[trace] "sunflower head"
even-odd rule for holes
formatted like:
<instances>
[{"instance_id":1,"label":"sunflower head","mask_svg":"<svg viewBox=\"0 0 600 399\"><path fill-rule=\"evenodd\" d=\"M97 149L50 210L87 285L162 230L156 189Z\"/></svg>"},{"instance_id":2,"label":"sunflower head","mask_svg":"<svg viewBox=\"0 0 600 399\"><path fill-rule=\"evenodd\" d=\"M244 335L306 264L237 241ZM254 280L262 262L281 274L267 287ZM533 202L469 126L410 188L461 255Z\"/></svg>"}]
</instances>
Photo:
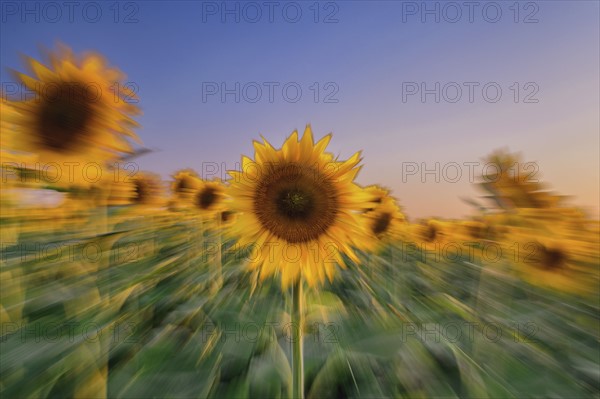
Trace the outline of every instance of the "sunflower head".
<instances>
[{"instance_id":1,"label":"sunflower head","mask_svg":"<svg viewBox=\"0 0 600 399\"><path fill-rule=\"evenodd\" d=\"M226 210L221 211L219 215L218 215L220 227L225 228L229 228L235 224L237 220L237 215L235 212L226 209Z\"/></svg>"},{"instance_id":2,"label":"sunflower head","mask_svg":"<svg viewBox=\"0 0 600 399\"><path fill-rule=\"evenodd\" d=\"M385 198L389 197L389 190L377 185L371 185L364 188L365 192L370 196L370 200L373 204L373 206L364 210L367 212L374 210L378 205L382 203Z\"/></svg>"},{"instance_id":3,"label":"sunflower head","mask_svg":"<svg viewBox=\"0 0 600 399\"><path fill-rule=\"evenodd\" d=\"M132 152L131 144L127 139L139 140L131 129L138 125L131 117L139 113L138 107L129 100L136 100L135 93L122 82L124 76L119 70L109 67L104 59L97 54L86 54L82 56L75 56L68 48L61 46L58 51L49 53L49 62L45 65L28 57L28 66L35 78L22 73L16 73L17 79L35 94L33 98L22 101L9 101L18 112L18 116L12 119L19 138L14 143L14 149L36 154L38 163L57 163L65 169L70 162L76 162L81 168L90 163L104 164L117 158L124 153ZM90 183L79 169L74 176L68 176L70 183ZM115 93L115 87L120 88Z\"/></svg>"},{"instance_id":4,"label":"sunflower head","mask_svg":"<svg viewBox=\"0 0 600 399\"><path fill-rule=\"evenodd\" d=\"M128 179L115 179L105 178L102 187L105 187L107 192L106 199L106 206L122 206L132 204L135 193L134 185L133 182Z\"/></svg>"},{"instance_id":5,"label":"sunflower head","mask_svg":"<svg viewBox=\"0 0 600 399\"><path fill-rule=\"evenodd\" d=\"M433 242L440 238L441 232L440 224L434 220L430 220L423 226L422 237L425 242Z\"/></svg>"},{"instance_id":6,"label":"sunflower head","mask_svg":"<svg viewBox=\"0 0 600 399\"><path fill-rule=\"evenodd\" d=\"M191 169L184 169L180 170L173 175L173 181L171 185L171 188L173 192L177 197L182 198L189 199L195 191L196 192L200 187L201 185L201 179L195 171Z\"/></svg>"},{"instance_id":7,"label":"sunflower head","mask_svg":"<svg viewBox=\"0 0 600 399\"><path fill-rule=\"evenodd\" d=\"M207 216L207 215L214 216L225 210L226 210L226 188L222 182L218 180L209 181L199 180L198 182L199 186L193 193L191 200L196 211L202 215Z\"/></svg>"},{"instance_id":8,"label":"sunflower head","mask_svg":"<svg viewBox=\"0 0 600 399\"><path fill-rule=\"evenodd\" d=\"M457 227L461 230L462 234L466 240L473 240L477 241L490 240L496 238L497 234L496 228L491 224L484 222L486 221L472 220L468 220L460 223L461 224Z\"/></svg>"},{"instance_id":9,"label":"sunflower head","mask_svg":"<svg viewBox=\"0 0 600 399\"><path fill-rule=\"evenodd\" d=\"M417 243L425 245L439 243L444 240L446 233L446 223L436 219L429 219L421 222L417 224L411 225L412 239Z\"/></svg>"},{"instance_id":10,"label":"sunflower head","mask_svg":"<svg viewBox=\"0 0 600 399\"><path fill-rule=\"evenodd\" d=\"M373 241L376 248L381 248L383 244L392 242L402 239L406 226L406 222L405 218L393 197L385 196L381 200L373 209L368 211L363 214L363 220L365 224L365 229L371 233L377 239ZM370 249L365 247L363 249Z\"/></svg>"},{"instance_id":11,"label":"sunflower head","mask_svg":"<svg viewBox=\"0 0 600 399\"><path fill-rule=\"evenodd\" d=\"M326 276L332 281L335 271L335 264L343 265L341 254L345 253L354 261L358 260L351 247L357 242L372 239L361 222L360 213L370 206L369 196L353 182L359 170L359 152L344 162L339 160L325 150L331 138L330 134L315 143L309 125L300 140L295 130L279 150L266 141L254 143L255 155L253 160L243 156L241 171L229 171L232 177L230 189L232 200L232 210L237 212L238 221L229 232L243 245L253 244L253 255L249 263L251 268L259 270L262 279L274 274L281 274L283 287L302 277L312 286L324 281Z\"/></svg>"},{"instance_id":12,"label":"sunflower head","mask_svg":"<svg viewBox=\"0 0 600 399\"><path fill-rule=\"evenodd\" d=\"M520 228L522 229L513 229L510 240L505 241L506 250L511 256L507 258L516 275L521 279L534 286L557 291L588 295L597 293L599 275L598 268L598 255L597 248L590 252L585 242L580 240L568 239L555 234L551 236L537 229Z\"/></svg>"},{"instance_id":13,"label":"sunflower head","mask_svg":"<svg viewBox=\"0 0 600 399\"><path fill-rule=\"evenodd\" d=\"M157 206L163 203L165 199L164 196L163 185L159 176L155 174L147 172L140 172L130 179L129 184L131 192L131 204L141 206Z\"/></svg>"},{"instance_id":14,"label":"sunflower head","mask_svg":"<svg viewBox=\"0 0 600 399\"><path fill-rule=\"evenodd\" d=\"M568 268L569 260L569 254L568 250L557 242L548 240L536 240L531 243L532 252L528 254L524 260L527 263L532 267L549 272L559 272Z\"/></svg>"}]
</instances>

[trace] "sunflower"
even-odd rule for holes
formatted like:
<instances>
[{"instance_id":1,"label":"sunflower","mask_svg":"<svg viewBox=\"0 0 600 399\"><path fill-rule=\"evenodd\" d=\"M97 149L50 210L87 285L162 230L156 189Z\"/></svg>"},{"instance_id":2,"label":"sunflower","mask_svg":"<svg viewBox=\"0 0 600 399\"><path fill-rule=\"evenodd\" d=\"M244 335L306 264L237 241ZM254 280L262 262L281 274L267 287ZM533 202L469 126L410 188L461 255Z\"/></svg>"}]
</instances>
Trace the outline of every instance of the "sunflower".
<instances>
[{"instance_id":1,"label":"sunflower","mask_svg":"<svg viewBox=\"0 0 600 399\"><path fill-rule=\"evenodd\" d=\"M107 201L106 205L111 206L121 206L134 204L137 196L136 189L136 184L134 180L129 178L110 179L106 178L103 185L107 190ZM118 175L121 175L121 170L114 172ZM126 174L124 170L123 176Z\"/></svg>"},{"instance_id":2,"label":"sunflower","mask_svg":"<svg viewBox=\"0 0 600 399\"><path fill-rule=\"evenodd\" d=\"M155 174L147 172L138 172L135 176L131 178L131 187L133 191L130 204L142 206L159 206L165 201L162 183L159 176Z\"/></svg>"},{"instance_id":3,"label":"sunflower","mask_svg":"<svg viewBox=\"0 0 600 399\"><path fill-rule=\"evenodd\" d=\"M466 241L473 242L477 242L481 243L495 240L500 236L499 229L491 223L489 223L482 219L483 220L470 220L460 221L456 229L457 231L457 238L461 238Z\"/></svg>"},{"instance_id":4,"label":"sunflower","mask_svg":"<svg viewBox=\"0 0 600 399\"><path fill-rule=\"evenodd\" d=\"M374 203L374 206L377 206L379 204L381 204L385 197L389 197L389 190L377 185L372 185L364 188L365 192L369 195L369 200ZM374 211L374 207L366 208L366 212Z\"/></svg>"},{"instance_id":5,"label":"sunflower","mask_svg":"<svg viewBox=\"0 0 600 399\"><path fill-rule=\"evenodd\" d=\"M583 242L539 235L535 236L529 235L514 236L515 241L511 246L510 256L517 275L530 284L554 290L575 293L592 293L597 290L598 278L598 251L589 251L589 247Z\"/></svg>"},{"instance_id":6,"label":"sunflower","mask_svg":"<svg viewBox=\"0 0 600 399\"><path fill-rule=\"evenodd\" d=\"M448 223L435 219L430 219L417 224L412 225L411 228L412 237L416 243L424 245L432 244L444 242L447 238Z\"/></svg>"},{"instance_id":7,"label":"sunflower","mask_svg":"<svg viewBox=\"0 0 600 399\"><path fill-rule=\"evenodd\" d=\"M195 209L200 215L212 217L219 214L227 209L226 204L226 189L224 185L221 181L215 179L212 181L198 180L199 188L193 193L192 200Z\"/></svg>"},{"instance_id":8,"label":"sunflower","mask_svg":"<svg viewBox=\"0 0 600 399\"><path fill-rule=\"evenodd\" d=\"M171 189L176 196L183 199L189 199L201 186L201 179L195 171L191 169L184 169L176 172L173 176L173 181L171 185Z\"/></svg>"},{"instance_id":9,"label":"sunflower","mask_svg":"<svg viewBox=\"0 0 600 399\"><path fill-rule=\"evenodd\" d=\"M335 264L345 267L341 254L345 254L355 262L359 262L351 246L358 242L372 240L360 218L360 213L372 206L366 193L353 182L359 170L360 153L356 153L346 161L340 161L325 150L331 138L331 134L314 143L311 129L308 125L301 140L295 130L280 149L275 149L268 141L254 142L255 155L253 160L242 156L242 171L229 171L232 177L230 189L233 210L239 212L237 222L229 232L239 238L240 245L253 245L249 263L251 269L260 271L261 280L275 274L280 274L283 288L304 278L311 287L325 281L325 275L332 282L335 272Z\"/></svg>"},{"instance_id":10,"label":"sunflower","mask_svg":"<svg viewBox=\"0 0 600 399\"><path fill-rule=\"evenodd\" d=\"M557 195L549 190L541 183L531 178L531 174L527 169L527 164L522 162L522 158L520 154L510 153L505 149L495 151L484 160L486 165L494 165L494 173L486 173L482 176L482 181L478 184L480 188L490 194L486 197L491 200L495 206L506 210L511 209L529 208L534 209L554 208L560 206L566 197ZM521 171L519 165L526 165Z\"/></svg>"},{"instance_id":11,"label":"sunflower","mask_svg":"<svg viewBox=\"0 0 600 399\"><path fill-rule=\"evenodd\" d=\"M230 210L224 210L220 212L219 217L219 222L221 227L227 228L235 224L237 220L237 213Z\"/></svg>"},{"instance_id":12,"label":"sunflower","mask_svg":"<svg viewBox=\"0 0 600 399\"><path fill-rule=\"evenodd\" d=\"M18 132L18 138L15 142L15 149L37 154L37 162L43 164L56 163L65 170L68 165L75 165L75 172L73 178L67 173L62 173L61 182L78 183L82 184L87 180L81 169L92 163L98 164L102 167L107 161L116 159L123 153L132 153L131 143L126 138L140 141L131 129L139 125L130 117L139 113L137 106L127 101L136 98L135 93L122 81L125 77L119 70L107 66L106 62L100 55L92 53L77 57L66 46L60 46L58 50L49 54L49 66L28 57L28 66L36 78L16 72L17 79L35 94L34 98L22 101L9 101L19 113L19 117L14 119L15 128Z\"/></svg>"},{"instance_id":13,"label":"sunflower","mask_svg":"<svg viewBox=\"0 0 600 399\"><path fill-rule=\"evenodd\" d=\"M366 224L366 229L371 232L377 239L376 244L379 248L382 244L396 241L402 238L406 221L393 197L386 196L381 198L377 206L373 209L368 211L364 214L363 219Z\"/></svg>"}]
</instances>

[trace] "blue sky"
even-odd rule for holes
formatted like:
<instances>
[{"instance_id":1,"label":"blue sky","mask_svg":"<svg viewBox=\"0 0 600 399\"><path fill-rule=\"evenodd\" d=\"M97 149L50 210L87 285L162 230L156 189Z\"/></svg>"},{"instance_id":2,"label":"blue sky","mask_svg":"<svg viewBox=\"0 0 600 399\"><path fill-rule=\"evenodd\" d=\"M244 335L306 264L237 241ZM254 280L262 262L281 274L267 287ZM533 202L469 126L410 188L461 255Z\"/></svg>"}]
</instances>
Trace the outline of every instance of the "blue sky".
<instances>
[{"instance_id":1,"label":"blue sky","mask_svg":"<svg viewBox=\"0 0 600 399\"><path fill-rule=\"evenodd\" d=\"M166 177L177 169L188 167L206 171L209 163L233 169L241 154L251 155L251 141L261 134L278 147L289 133L310 123L317 137L334 132L330 150L344 157L363 149L364 166L358 182L383 184L393 189L409 217L441 216L458 218L472 211L459 198L478 196L469 180L467 162L481 162L481 158L502 146L522 153L527 161L535 161L539 167L538 177L562 194L574 195L573 203L586 207L597 217L600 187L599 96L599 2L588 1L499 2L477 2L471 21L463 2L404 2L398 1L274 2L271 23L268 2L238 2L154 1L80 3L71 16L63 2L57 2L61 13L42 2L2 2L1 57L3 85L13 81L6 68L24 69L18 53L39 57L39 45L51 47L59 40L77 51L94 50L101 52L139 88L142 127L138 132L147 147L158 150L137 160L141 169L157 172ZM440 101L436 104L434 95L406 95L408 88L434 88L440 82ZM207 88L234 88L238 81L240 101L236 103L233 95L207 94ZM440 163L439 183L434 174L420 175L421 168L433 169ZM433 14L421 15L425 7L439 10L439 23ZM462 177L453 183L455 171L454 163L461 166ZM465 82L476 84L472 103ZM496 86L503 91L497 102L492 102ZM268 84L274 88L273 101L269 102ZM292 102L298 87L303 91L297 102ZM416 164L420 170L414 175L406 174ZM462 89L462 98L456 99L456 85ZM453 6L458 5L463 15L459 19ZM224 7L234 12L221 18ZM256 86L263 90L257 98ZM486 84L488 97L481 91ZM483 169L475 165L475 174Z\"/></svg>"}]
</instances>

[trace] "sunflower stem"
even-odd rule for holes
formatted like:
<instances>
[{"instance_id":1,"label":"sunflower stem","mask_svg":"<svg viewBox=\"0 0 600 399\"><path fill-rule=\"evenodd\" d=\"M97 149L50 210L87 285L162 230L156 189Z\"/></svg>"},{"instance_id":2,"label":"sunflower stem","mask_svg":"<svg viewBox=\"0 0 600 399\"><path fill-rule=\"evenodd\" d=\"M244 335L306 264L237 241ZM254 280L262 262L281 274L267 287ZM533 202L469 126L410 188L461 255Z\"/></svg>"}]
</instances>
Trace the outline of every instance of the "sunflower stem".
<instances>
[{"instance_id":1,"label":"sunflower stem","mask_svg":"<svg viewBox=\"0 0 600 399\"><path fill-rule=\"evenodd\" d=\"M303 362L303 344L302 339L303 311L302 302L303 298L302 287L302 279L299 277L293 286L292 311L292 322L294 336L292 342L292 357L293 389L293 399L304 399L304 385Z\"/></svg>"}]
</instances>

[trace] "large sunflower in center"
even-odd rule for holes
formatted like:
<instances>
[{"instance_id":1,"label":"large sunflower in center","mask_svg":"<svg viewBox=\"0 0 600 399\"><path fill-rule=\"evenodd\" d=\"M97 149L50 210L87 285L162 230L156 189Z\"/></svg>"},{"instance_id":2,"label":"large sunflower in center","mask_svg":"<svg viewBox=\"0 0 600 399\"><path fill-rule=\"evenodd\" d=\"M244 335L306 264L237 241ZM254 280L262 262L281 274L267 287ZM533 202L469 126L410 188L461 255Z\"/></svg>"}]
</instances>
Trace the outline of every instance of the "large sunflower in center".
<instances>
[{"instance_id":1,"label":"large sunflower in center","mask_svg":"<svg viewBox=\"0 0 600 399\"><path fill-rule=\"evenodd\" d=\"M331 138L329 134L314 144L311 129L308 125L301 140L295 130L280 149L276 149L264 139L262 143L254 142L255 160L242 157L242 170L229 172L232 178L229 190L232 198L232 207L239 219L229 230L231 234L237 237L241 245L252 245L249 259L250 269L259 269L262 279L275 274L281 274L283 288L303 277L312 286L324 282L326 275L330 281L334 278L336 264L345 267L341 254L345 253L353 261L358 261L352 248L357 242L372 239L361 223L360 213L373 205L369 200L369 196L353 182L359 170L360 153L356 153L346 161L340 161L325 150Z\"/></svg>"}]
</instances>

